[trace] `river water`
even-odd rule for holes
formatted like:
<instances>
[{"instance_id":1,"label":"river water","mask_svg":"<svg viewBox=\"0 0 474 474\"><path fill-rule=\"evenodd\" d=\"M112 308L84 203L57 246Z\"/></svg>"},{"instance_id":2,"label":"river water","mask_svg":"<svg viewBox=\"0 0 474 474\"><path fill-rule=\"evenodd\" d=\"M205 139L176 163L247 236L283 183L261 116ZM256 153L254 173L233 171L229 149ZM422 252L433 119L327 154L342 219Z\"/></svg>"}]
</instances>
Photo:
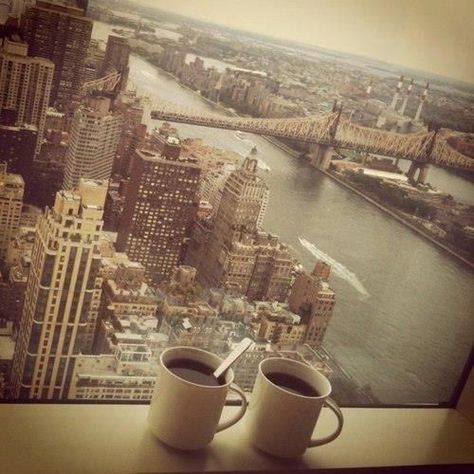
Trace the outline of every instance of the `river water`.
<instances>
[{"instance_id":1,"label":"river water","mask_svg":"<svg viewBox=\"0 0 474 474\"><path fill-rule=\"evenodd\" d=\"M474 275L455 260L361 198L339 185L304 162L287 154L261 137L248 135L242 141L231 131L176 124L182 137L200 137L210 145L233 150L245 155L255 142L258 149L258 155L272 170L263 175L272 192L264 224L265 230L278 234L282 240L292 246L296 255L307 269L311 269L317 257L332 258L333 270L330 282L336 293L337 301L334 314L325 341L325 346L353 378L361 385L369 384L377 398L384 403L436 403L448 400L469 353L474 336ZM132 54L130 61L130 78L140 94L148 95L152 101L162 99L206 111L214 108L196 94L179 85L170 77L139 57ZM433 180L439 187L455 196L473 199L473 185L443 170L432 169ZM96 22L93 37L105 40L111 26ZM145 120L148 126L160 125L147 115Z\"/></svg>"}]
</instances>

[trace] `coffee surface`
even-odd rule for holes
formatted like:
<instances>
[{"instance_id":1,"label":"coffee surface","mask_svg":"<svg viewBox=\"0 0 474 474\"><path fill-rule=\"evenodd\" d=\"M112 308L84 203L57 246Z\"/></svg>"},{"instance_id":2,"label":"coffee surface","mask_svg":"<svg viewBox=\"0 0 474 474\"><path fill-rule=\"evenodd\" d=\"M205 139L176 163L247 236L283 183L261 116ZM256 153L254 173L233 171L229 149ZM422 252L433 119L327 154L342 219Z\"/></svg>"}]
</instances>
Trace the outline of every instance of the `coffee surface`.
<instances>
[{"instance_id":1,"label":"coffee surface","mask_svg":"<svg viewBox=\"0 0 474 474\"><path fill-rule=\"evenodd\" d=\"M265 373L266 378L276 385L292 393L309 397L317 397L321 395L317 391L309 384L303 380L295 376L289 374L278 372L271 372L266 374Z\"/></svg>"},{"instance_id":2,"label":"coffee surface","mask_svg":"<svg viewBox=\"0 0 474 474\"><path fill-rule=\"evenodd\" d=\"M217 379L212 375L214 370L205 364L191 359L176 359L171 361L167 364L167 368L174 374L183 380L200 385L211 386L217 386L225 384L225 376L222 376Z\"/></svg>"}]
</instances>

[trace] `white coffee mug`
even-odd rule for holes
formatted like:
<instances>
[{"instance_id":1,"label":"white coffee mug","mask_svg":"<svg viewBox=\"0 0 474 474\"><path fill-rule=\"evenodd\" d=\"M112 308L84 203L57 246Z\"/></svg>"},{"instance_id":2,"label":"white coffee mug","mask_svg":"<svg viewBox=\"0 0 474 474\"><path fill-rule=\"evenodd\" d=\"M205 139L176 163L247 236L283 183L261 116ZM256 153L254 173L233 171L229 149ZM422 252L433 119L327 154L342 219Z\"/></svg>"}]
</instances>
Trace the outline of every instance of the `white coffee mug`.
<instances>
[{"instance_id":1,"label":"white coffee mug","mask_svg":"<svg viewBox=\"0 0 474 474\"><path fill-rule=\"evenodd\" d=\"M222 361L220 357L207 351L191 347L175 347L166 349L161 355L158 375L148 415L148 422L152 432L162 441L170 446L185 450L192 450L202 448L212 441L215 433L230 427L239 421L245 415L247 404L245 394L237 385L233 384L234 374L233 369L228 369L225 374L225 383L217 386L200 385L183 379L171 372L167 367L172 360L181 359L188 359L202 363L214 370L219 366ZM238 413L229 420L219 423L226 398L229 389L235 391L242 400L242 405Z\"/></svg>"},{"instance_id":2,"label":"white coffee mug","mask_svg":"<svg viewBox=\"0 0 474 474\"><path fill-rule=\"evenodd\" d=\"M328 397L331 392L331 386L327 378L311 367L303 363L289 359L281 358L270 358L262 361L259 365L258 374L248 409L247 424L250 440L254 446L267 453L280 457L295 457L301 455L309 447L319 446L328 443L336 438L341 432L343 425L343 416L337 404ZM265 374L280 373L291 375L300 379L310 386L317 392L318 396L305 396L291 392L271 382ZM338 427L332 434L324 438L312 439L312 435L321 410L325 404L337 415Z\"/></svg>"}]
</instances>

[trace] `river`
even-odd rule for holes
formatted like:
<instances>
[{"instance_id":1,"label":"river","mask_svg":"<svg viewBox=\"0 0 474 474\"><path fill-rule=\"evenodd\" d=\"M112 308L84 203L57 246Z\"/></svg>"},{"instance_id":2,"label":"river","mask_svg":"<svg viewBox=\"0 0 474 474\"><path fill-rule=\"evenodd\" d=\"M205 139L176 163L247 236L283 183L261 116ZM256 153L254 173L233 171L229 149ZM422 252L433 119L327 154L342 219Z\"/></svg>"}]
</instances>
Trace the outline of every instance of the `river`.
<instances>
[{"instance_id":1,"label":"river","mask_svg":"<svg viewBox=\"0 0 474 474\"><path fill-rule=\"evenodd\" d=\"M474 275L458 262L361 198L322 174L305 162L291 156L261 137L249 135L243 140L230 131L176 124L181 137L200 137L210 145L233 150L245 155L255 142L258 149L258 155L272 170L263 175L271 191L269 204L264 223L265 230L278 234L282 240L292 246L296 255L307 269L313 268L316 257L324 253L336 262L330 282L336 293L337 303L324 344L351 376L362 385L369 384L377 398L384 403L436 403L448 400L468 356L474 336ZM202 110L210 110L214 107L194 93L176 83L172 78L136 55L130 57L130 78L140 93L148 95L152 101L162 99ZM434 170L433 179L441 189L457 196L460 191L472 199L472 184L442 170ZM95 24L93 36L105 40L111 25ZM145 120L148 126L160 125L147 115Z\"/></svg>"}]
</instances>

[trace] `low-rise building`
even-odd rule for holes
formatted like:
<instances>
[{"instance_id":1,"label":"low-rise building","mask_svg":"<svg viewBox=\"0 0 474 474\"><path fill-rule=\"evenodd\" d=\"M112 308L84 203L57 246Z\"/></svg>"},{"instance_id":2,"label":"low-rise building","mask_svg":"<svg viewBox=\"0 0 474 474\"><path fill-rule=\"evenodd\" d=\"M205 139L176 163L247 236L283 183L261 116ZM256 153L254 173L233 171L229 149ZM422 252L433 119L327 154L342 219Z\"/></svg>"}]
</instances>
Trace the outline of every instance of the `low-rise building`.
<instances>
[{"instance_id":1,"label":"low-rise building","mask_svg":"<svg viewBox=\"0 0 474 474\"><path fill-rule=\"evenodd\" d=\"M147 401L151 399L156 378L157 366L153 360L150 348L144 344L118 344L114 354L103 354L95 356L82 355L77 357L68 395L68 399L122 400Z\"/></svg>"}]
</instances>

